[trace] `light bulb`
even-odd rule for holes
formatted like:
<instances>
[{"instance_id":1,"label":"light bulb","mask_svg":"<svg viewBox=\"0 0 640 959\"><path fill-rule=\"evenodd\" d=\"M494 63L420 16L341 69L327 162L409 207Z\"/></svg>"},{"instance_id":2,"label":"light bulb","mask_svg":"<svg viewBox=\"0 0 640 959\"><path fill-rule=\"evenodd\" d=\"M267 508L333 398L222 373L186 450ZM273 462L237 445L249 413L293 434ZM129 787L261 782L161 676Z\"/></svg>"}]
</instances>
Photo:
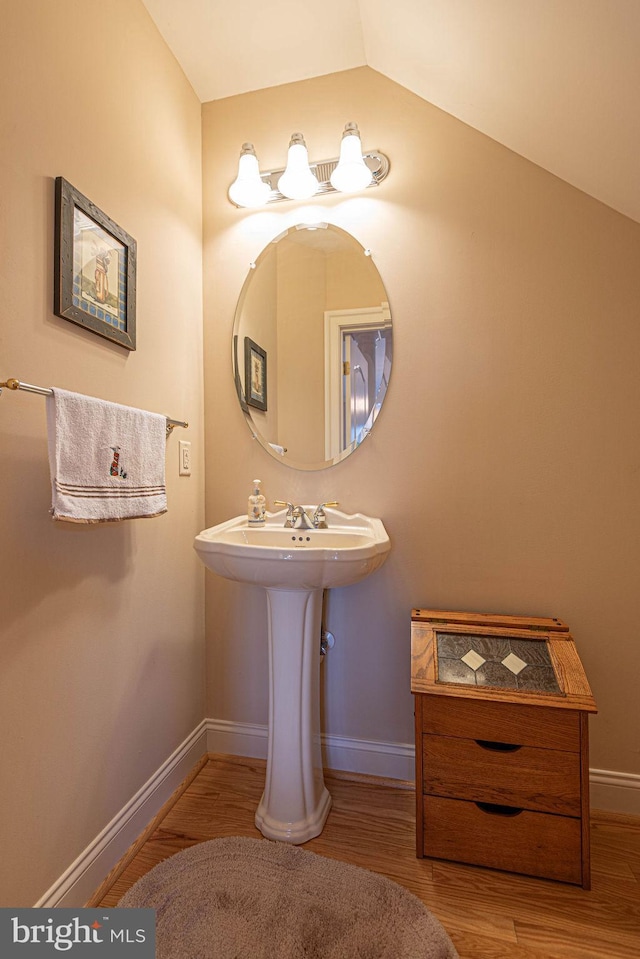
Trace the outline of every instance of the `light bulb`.
<instances>
[{"instance_id":1,"label":"light bulb","mask_svg":"<svg viewBox=\"0 0 640 959\"><path fill-rule=\"evenodd\" d=\"M242 207L254 207L264 205L267 201L271 191L270 186L261 179L259 171L258 163L253 144L244 142L240 155L237 178L230 186L228 192L229 199L235 204Z\"/></svg>"},{"instance_id":2,"label":"light bulb","mask_svg":"<svg viewBox=\"0 0 640 959\"><path fill-rule=\"evenodd\" d=\"M341 143L340 159L330 178L331 185L339 192L354 192L365 189L372 181L372 172L366 164L362 156L361 140L357 124L349 121L345 126Z\"/></svg>"},{"instance_id":3,"label":"light bulb","mask_svg":"<svg viewBox=\"0 0 640 959\"><path fill-rule=\"evenodd\" d=\"M291 199L306 199L314 195L318 189L319 185L317 178L311 171L309 166L307 149L302 133L293 133L291 139L288 152L287 167L278 180L278 190L285 196Z\"/></svg>"}]
</instances>

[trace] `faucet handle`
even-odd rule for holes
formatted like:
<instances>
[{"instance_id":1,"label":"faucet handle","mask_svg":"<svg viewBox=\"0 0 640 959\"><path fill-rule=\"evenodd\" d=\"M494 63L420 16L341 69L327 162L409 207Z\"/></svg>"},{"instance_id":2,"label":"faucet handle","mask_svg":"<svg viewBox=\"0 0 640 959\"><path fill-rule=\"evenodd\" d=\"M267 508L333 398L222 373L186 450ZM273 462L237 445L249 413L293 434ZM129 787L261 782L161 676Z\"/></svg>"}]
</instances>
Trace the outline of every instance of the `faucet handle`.
<instances>
[{"instance_id":1,"label":"faucet handle","mask_svg":"<svg viewBox=\"0 0 640 959\"><path fill-rule=\"evenodd\" d=\"M286 501L275 500L273 505L277 506L286 507L287 510L284 527L287 528L292 528L294 524L294 516L293 516L295 508L293 504Z\"/></svg>"},{"instance_id":2,"label":"faucet handle","mask_svg":"<svg viewBox=\"0 0 640 959\"><path fill-rule=\"evenodd\" d=\"M323 503L317 506L314 512L313 519L313 524L316 529L326 529L327 527L326 516L324 511L326 507L332 507L340 505L337 501Z\"/></svg>"}]
</instances>

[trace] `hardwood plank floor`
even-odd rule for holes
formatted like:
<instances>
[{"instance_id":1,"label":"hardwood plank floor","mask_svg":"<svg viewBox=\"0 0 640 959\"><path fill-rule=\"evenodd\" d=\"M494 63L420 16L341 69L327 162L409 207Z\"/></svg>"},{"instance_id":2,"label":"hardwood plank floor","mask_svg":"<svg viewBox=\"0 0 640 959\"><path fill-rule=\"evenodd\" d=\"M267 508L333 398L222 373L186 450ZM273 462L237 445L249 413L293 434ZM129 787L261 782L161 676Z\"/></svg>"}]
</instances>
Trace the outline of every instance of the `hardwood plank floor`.
<instances>
[{"instance_id":1,"label":"hardwood plank floor","mask_svg":"<svg viewBox=\"0 0 640 959\"><path fill-rule=\"evenodd\" d=\"M346 779L338 774L325 774L334 803L323 833L303 847L327 857L345 861L383 874L412 891L442 921L463 959L638 959L640 955L640 819L596 813L592 814L592 890L435 860L418 860L415 855L415 821L413 788L400 788L386 780ZM136 880L163 859L193 844L220 837L238 835L262 838L254 824L254 814L263 789L265 762L226 756L210 756L177 799L171 801L96 892L88 906L112 907Z\"/></svg>"}]
</instances>

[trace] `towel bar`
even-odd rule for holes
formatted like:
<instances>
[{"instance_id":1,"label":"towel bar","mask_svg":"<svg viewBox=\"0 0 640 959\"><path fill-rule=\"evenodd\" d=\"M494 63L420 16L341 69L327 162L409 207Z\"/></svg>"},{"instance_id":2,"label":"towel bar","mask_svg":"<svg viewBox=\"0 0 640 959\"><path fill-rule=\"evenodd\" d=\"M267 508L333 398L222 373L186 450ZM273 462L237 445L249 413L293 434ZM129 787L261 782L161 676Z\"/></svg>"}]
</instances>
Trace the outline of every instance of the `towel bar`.
<instances>
[{"instance_id":1,"label":"towel bar","mask_svg":"<svg viewBox=\"0 0 640 959\"><path fill-rule=\"evenodd\" d=\"M53 391L51 388L45 388L25 383L14 378L10 378L0 383L0 395L4 387L13 390L22 390L41 395L52 395ZM174 427L188 428L189 423L166 417L166 427L167 435L170 435Z\"/></svg>"}]
</instances>

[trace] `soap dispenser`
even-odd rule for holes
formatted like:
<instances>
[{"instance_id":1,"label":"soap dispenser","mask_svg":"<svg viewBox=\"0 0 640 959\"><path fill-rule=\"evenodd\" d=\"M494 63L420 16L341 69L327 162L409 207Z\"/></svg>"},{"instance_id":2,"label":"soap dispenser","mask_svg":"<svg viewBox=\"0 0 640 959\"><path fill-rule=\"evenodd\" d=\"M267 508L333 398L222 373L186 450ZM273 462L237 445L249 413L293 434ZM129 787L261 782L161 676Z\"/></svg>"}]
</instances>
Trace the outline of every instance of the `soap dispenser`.
<instances>
[{"instance_id":1,"label":"soap dispenser","mask_svg":"<svg viewBox=\"0 0 640 959\"><path fill-rule=\"evenodd\" d=\"M266 500L260 489L261 482L258 478L253 481L253 492L248 499L248 524L253 527L265 525L265 518Z\"/></svg>"}]
</instances>

